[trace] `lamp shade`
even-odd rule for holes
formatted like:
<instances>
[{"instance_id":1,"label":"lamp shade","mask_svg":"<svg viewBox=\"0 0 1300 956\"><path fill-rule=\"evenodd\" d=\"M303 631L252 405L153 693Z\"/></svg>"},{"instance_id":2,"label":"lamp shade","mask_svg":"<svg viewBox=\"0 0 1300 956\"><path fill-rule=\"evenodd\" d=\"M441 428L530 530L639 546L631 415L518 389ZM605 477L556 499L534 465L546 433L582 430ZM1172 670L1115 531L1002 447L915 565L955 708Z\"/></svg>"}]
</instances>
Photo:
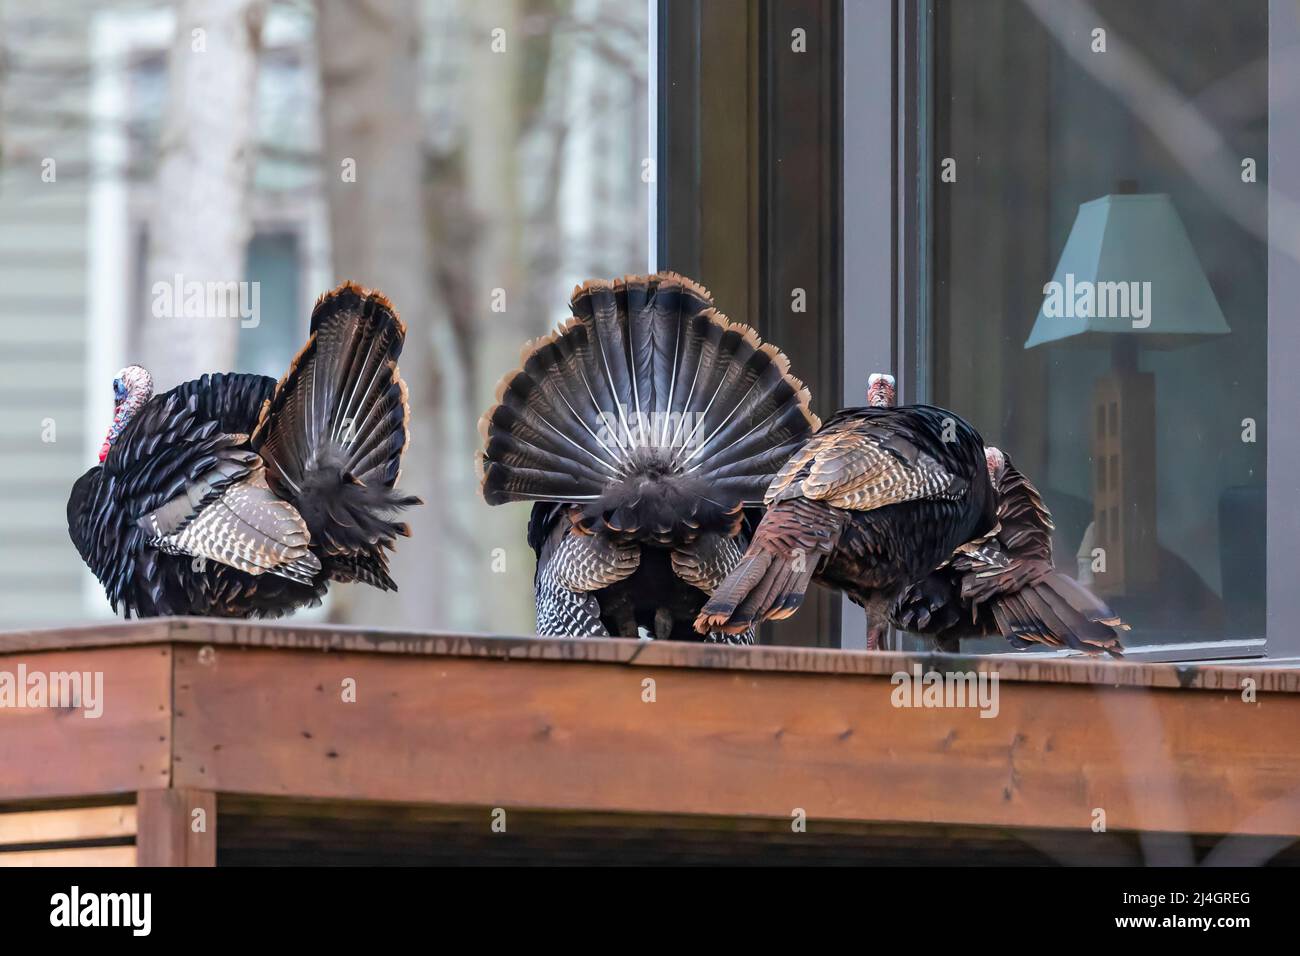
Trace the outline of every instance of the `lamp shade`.
<instances>
[{"instance_id":1,"label":"lamp shade","mask_svg":"<svg viewBox=\"0 0 1300 956\"><path fill-rule=\"evenodd\" d=\"M1171 349L1230 331L1176 209L1167 194L1120 194L1105 196L1081 205L1052 279L1044 288L1043 303L1024 348L1068 340L1077 345L1107 345L1119 334L1133 337L1134 343L1153 348Z\"/></svg>"}]
</instances>

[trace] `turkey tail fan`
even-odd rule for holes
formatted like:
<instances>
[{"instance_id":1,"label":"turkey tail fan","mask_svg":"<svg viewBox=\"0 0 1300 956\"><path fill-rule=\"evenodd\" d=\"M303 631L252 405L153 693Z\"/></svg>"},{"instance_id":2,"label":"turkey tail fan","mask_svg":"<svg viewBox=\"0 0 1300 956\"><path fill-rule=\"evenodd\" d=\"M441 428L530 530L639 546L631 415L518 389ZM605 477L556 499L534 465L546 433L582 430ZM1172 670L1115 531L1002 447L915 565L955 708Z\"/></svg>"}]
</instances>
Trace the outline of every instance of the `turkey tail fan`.
<instances>
[{"instance_id":1,"label":"turkey tail fan","mask_svg":"<svg viewBox=\"0 0 1300 956\"><path fill-rule=\"evenodd\" d=\"M346 282L318 299L312 313L309 339L263 407L251 443L266 463L267 478L276 492L295 505L308 525L313 545L321 547L326 555L366 555L366 561L341 564L338 574L373 583L384 566L382 547L391 548L396 537L410 534L405 524L393 519L398 510L421 502L395 490L409 438L409 409L407 389L396 367L407 329L383 294Z\"/></svg>"},{"instance_id":2,"label":"turkey tail fan","mask_svg":"<svg viewBox=\"0 0 1300 956\"><path fill-rule=\"evenodd\" d=\"M1068 648L1095 654L1103 651L1115 657L1123 656L1119 633L1129 629L1108 606L1084 587L1063 573L1053 570L1014 593L992 600L989 605L999 630L1016 647L1023 648L1038 644Z\"/></svg>"},{"instance_id":3,"label":"turkey tail fan","mask_svg":"<svg viewBox=\"0 0 1300 956\"><path fill-rule=\"evenodd\" d=\"M788 359L745 324L731 321L715 309L709 291L674 272L607 281L591 280L576 288L569 305L573 316L552 333L523 348L520 368L502 378L494 404L479 422L484 444L478 461L482 495L490 505L513 501L581 502L585 530L607 529L666 541L697 530L705 523L738 521L744 504L759 504L774 472L820 424L809 408L809 391L790 373Z\"/></svg>"}]
</instances>

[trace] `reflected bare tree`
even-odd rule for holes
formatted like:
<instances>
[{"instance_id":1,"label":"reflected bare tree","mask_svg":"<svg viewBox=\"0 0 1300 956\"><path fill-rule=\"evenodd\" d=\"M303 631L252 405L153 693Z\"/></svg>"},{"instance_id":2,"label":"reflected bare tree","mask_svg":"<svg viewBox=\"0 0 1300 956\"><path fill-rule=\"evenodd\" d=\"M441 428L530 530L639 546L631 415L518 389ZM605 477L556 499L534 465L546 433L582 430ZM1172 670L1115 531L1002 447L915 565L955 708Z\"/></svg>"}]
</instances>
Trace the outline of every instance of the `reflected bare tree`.
<instances>
[{"instance_id":1,"label":"reflected bare tree","mask_svg":"<svg viewBox=\"0 0 1300 956\"><path fill-rule=\"evenodd\" d=\"M158 149L156 207L150 230L146 288L157 282L225 282L242 280L246 245L251 234L249 196L255 144L254 101L266 0L182 0L177 7L176 27L169 57L167 101ZM145 316L143 336L146 360L160 389L194 378L209 370L234 368L239 328L238 318L166 314Z\"/></svg>"},{"instance_id":2,"label":"reflected bare tree","mask_svg":"<svg viewBox=\"0 0 1300 956\"><path fill-rule=\"evenodd\" d=\"M1241 158L1231 150L1223 133L1202 110L1205 104L1186 98L1136 49L1113 31L1108 32L1105 60L1090 54L1088 45L1080 40L1093 28L1106 25L1103 16L1086 0L1062 4L1053 0L1021 0L1069 56L1096 81L1119 98L1169 152L1195 183L1236 223L1266 244L1270 239L1268 215L1280 223L1300 224L1300 203L1276 191L1271 196L1265 189L1243 192L1235 187L1236 177L1223 175L1224 169L1238 170ZM1300 232L1293 228L1274 229L1271 239L1296 261L1300 261Z\"/></svg>"},{"instance_id":3,"label":"reflected bare tree","mask_svg":"<svg viewBox=\"0 0 1300 956\"><path fill-rule=\"evenodd\" d=\"M408 516L413 535L393 557L393 574L400 586L401 620L412 626L429 627L442 623L443 594L440 564L444 551L446 500L437 483L447 444L440 430L444 396L433 355L437 319L431 307L430 250L422 196L424 165L417 106L419 34L415 0L366 0L350 4L325 0L318 4L317 41L322 111L322 168L329 213L334 280L350 279L383 290L394 302L410 328L400 367L410 390L412 438L404 463L405 485L427 502ZM392 619L392 597L353 588L332 612L338 618L359 623Z\"/></svg>"}]
</instances>

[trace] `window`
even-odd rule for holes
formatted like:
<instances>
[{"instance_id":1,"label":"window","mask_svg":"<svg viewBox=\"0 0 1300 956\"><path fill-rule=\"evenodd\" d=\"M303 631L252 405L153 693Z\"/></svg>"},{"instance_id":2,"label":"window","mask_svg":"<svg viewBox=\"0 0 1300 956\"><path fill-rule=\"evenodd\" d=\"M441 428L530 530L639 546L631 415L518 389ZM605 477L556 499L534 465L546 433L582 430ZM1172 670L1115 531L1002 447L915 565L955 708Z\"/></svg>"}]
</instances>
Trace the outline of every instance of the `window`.
<instances>
[{"instance_id":1,"label":"window","mask_svg":"<svg viewBox=\"0 0 1300 956\"><path fill-rule=\"evenodd\" d=\"M1268 125L1268 12L1265 0L1226 4L1196 0L1067 4L1002 0L976 5L943 0L932 11L929 219L929 314L918 316L920 334L928 339L927 399L962 413L1035 480L1056 521L1055 561L1103 595L1131 626L1130 645L1260 639L1264 633L1267 376L1267 253L1264 210Z\"/></svg>"},{"instance_id":2,"label":"window","mask_svg":"<svg viewBox=\"0 0 1300 956\"><path fill-rule=\"evenodd\" d=\"M822 410L859 403L870 372L893 370L905 400L942 404L965 416L1036 481L1056 519L1056 564L1099 591L1129 623L1137 656L1176 658L1249 656L1263 653L1268 614L1287 605L1283 492L1266 481L1273 461L1300 466L1276 394L1289 386L1277 370L1292 336L1281 309L1295 263L1267 234L1279 191L1273 137L1295 125L1275 72L1294 44L1295 11L1265 0L1238 3L1005 0L756 4L722 24L707 4L668 0L659 4L660 265L704 275L720 297L788 349ZM828 602L768 640L862 647L860 611ZM816 319L792 316L786 295L805 284L818 292ZM1087 285L1091 316L1058 308ZM965 651L1004 651L1005 644L974 641ZM1274 654L1295 644L1273 626ZM929 646L907 635L895 635L893 647Z\"/></svg>"},{"instance_id":3,"label":"window","mask_svg":"<svg viewBox=\"0 0 1300 956\"><path fill-rule=\"evenodd\" d=\"M294 354L300 345L303 312L308 306L299 299L300 255L298 238L294 232L259 232L254 234L248 244L245 271L246 278L258 289L259 315L267 318L269 326L262 335L240 336L237 360L237 369L278 378L283 375L284 354Z\"/></svg>"}]
</instances>

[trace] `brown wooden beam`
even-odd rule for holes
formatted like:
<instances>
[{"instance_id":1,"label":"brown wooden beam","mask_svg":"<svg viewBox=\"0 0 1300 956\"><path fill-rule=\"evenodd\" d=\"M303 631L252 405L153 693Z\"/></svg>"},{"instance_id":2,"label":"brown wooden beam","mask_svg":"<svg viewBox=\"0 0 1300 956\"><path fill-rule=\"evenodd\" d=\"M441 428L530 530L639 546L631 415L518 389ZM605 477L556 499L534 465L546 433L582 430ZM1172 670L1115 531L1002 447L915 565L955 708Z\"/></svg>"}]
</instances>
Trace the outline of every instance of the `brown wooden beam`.
<instances>
[{"instance_id":1,"label":"brown wooden beam","mask_svg":"<svg viewBox=\"0 0 1300 956\"><path fill-rule=\"evenodd\" d=\"M136 807L127 805L111 806L81 807L35 811L0 813L0 852L6 846L68 843L134 837L136 832Z\"/></svg>"},{"instance_id":2,"label":"brown wooden beam","mask_svg":"<svg viewBox=\"0 0 1300 956\"><path fill-rule=\"evenodd\" d=\"M176 648L176 786L242 794L512 808L789 818L799 809L815 820L895 821L1087 830L1102 812L1107 829L1300 835L1300 694L1265 695L1262 703L1247 703L1236 693L1017 682L1001 682L998 715L988 720L973 709L895 708L889 676L751 672L461 657L415 658L368 654L304 654L280 650L218 649L201 663L197 647ZM345 681L355 681L355 703L341 694ZM654 703L644 702L648 679L654 681Z\"/></svg>"},{"instance_id":3,"label":"brown wooden beam","mask_svg":"<svg viewBox=\"0 0 1300 956\"><path fill-rule=\"evenodd\" d=\"M136 865L136 847L128 846L82 847L33 850L9 853L0 853L0 867L131 867Z\"/></svg>"},{"instance_id":4,"label":"brown wooden beam","mask_svg":"<svg viewBox=\"0 0 1300 956\"><path fill-rule=\"evenodd\" d=\"M21 653L0 655L0 669L16 676L23 667L28 673L77 671L102 674L102 715L91 718L78 709L32 708L0 708L0 802L101 794L128 794L143 788L169 785L171 770L172 651L169 645L127 645L86 650L53 650L43 653Z\"/></svg>"},{"instance_id":5,"label":"brown wooden beam","mask_svg":"<svg viewBox=\"0 0 1300 956\"><path fill-rule=\"evenodd\" d=\"M0 653L0 669L103 671L105 711L97 721L67 709L0 710L0 799L11 808L38 809L139 791L141 852L151 860L214 860L214 794L613 814L681 815L782 820L801 808L811 821L1088 829L1103 811L1108 830L1300 835L1300 673L1286 667L1135 664L1037 658L972 658L777 648L729 648L654 642L475 637L175 620L158 646L158 629L108 628L60 635L78 648ZM999 710L992 720L973 710L894 707L894 675L917 666L998 674ZM196 807L207 810L205 838L186 833ZM344 681L355 682L356 702L344 696Z\"/></svg>"},{"instance_id":6,"label":"brown wooden beam","mask_svg":"<svg viewBox=\"0 0 1300 956\"><path fill-rule=\"evenodd\" d=\"M1260 691L1300 693L1300 668L1263 661L1249 665L1147 663L1083 657L1064 658L1039 654L964 656L919 653L846 651L803 647L743 647L618 639L584 640L369 629L334 625L227 621L195 618L175 618L145 623L125 622L81 627L0 633L0 668L13 668L23 652L130 647L167 642L184 645L378 653L385 655L577 662L792 673L891 675L918 662L941 667L998 672L1000 680L1239 691L1248 678ZM0 735L7 726L0 712Z\"/></svg>"},{"instance_id":7,"label":"brown wooden beam","mask_svg":"<svg viewBox=\"0 0 1300 956\"><path fill-rule=\"evenodd\" d=\"M139 792L137 805L138 819L137 849L139 866L216 866L217 801L214 792L190 788L143 790Z\"/></svg>"}]
</instances>

